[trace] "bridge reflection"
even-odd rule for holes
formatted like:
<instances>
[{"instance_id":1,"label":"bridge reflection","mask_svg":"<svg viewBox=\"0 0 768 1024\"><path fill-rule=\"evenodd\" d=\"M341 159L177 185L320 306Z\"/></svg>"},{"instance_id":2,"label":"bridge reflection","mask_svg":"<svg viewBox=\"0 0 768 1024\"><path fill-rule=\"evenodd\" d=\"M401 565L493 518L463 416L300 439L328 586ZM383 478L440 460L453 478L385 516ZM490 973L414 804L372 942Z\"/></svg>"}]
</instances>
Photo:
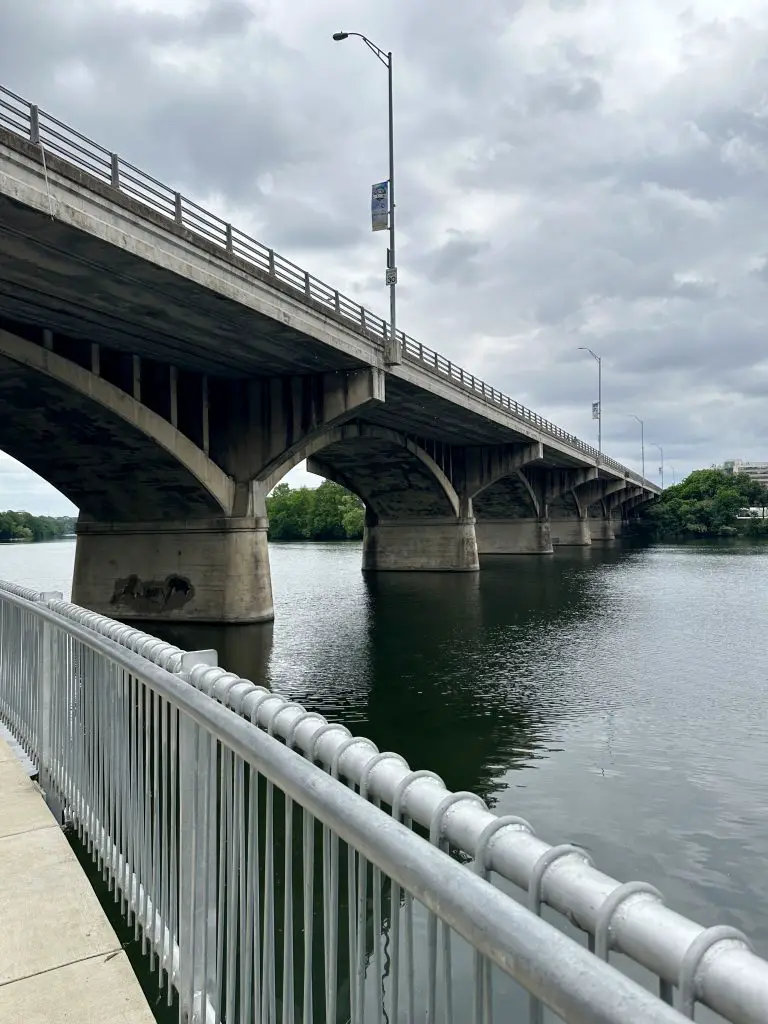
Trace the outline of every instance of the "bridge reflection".
<instances>
[{"instance_id":1,"label":"bridge reflection","mask_svg":"<svg viewBox=\"0 0 768 1024\"><path fill-rule=\"evenodd\" d=\"M385 573L360 576L353 551L348 552L352 573L329 557L329 572L338 574L325 601L320 596L329 579L318 580L316 595L307 576L302 583L293 580L283 599L290 613L274 624L220 627L151 623L151 631L186 649L216 648L221 666L281 692L371 738L382 749L397 749L414 768L429 768L439 773L449 788L473 790L492 803L509 771L535 763L556 741L558 722L581 712L573 666L577 655L562 647L573 642L574 623L595 621L607 612L608 597L589 565L619 564L632 555L625 547L562 549L555 557L495 556L480 574ZM331 557L338 548L327 546L324 554Z\"/></svg>"}]
</instances>

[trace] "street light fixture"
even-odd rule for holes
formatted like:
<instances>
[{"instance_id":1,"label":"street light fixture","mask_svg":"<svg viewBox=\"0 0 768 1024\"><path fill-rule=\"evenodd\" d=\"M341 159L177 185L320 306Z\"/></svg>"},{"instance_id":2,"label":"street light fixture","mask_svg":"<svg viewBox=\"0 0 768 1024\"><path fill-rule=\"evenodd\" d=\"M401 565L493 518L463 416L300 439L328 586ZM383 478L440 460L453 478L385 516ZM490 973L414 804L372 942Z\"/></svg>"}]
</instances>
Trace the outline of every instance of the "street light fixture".
<instances>
[{"instance_id":1,"label":"street light fixture","mask_svg":"<svg viewBox=\"0 0 768 1024\"><path fill-rule=\"evenodd\" d=\"M661 476L661 485L662 491L664 488L664 455L662 446L654 443L652 443L652 446L658 448L661 458L660 474Z\"/></svg>"},{"instance_id":2,"label":"street light fixture","mask_svg":"<svg viewBox=\"0 0 768 1024\"><path fill-rule=\"evenodd\" d=\"M644 442L644 422L641 418L634 414L627 414L632 418L633 418L640 424L641 434L641 449L642 471L642 477L645 481L645 465Z\"/></svg>"},{"instance_id":3,"label":"street light fixture","mask_svg":"<svg viewBox=\"0 0 768 1024\"><path fill-rule=\"evenodd\" d=\"M352 36L359 37L383 65L387 68L388 76L389 167L389 248L387 257L386 280L390 290L390 325L389 334L385 348L385 363L394 364L402 362L402 353L397 340L396 325L396 293L397 275L395 237L395 194L393 100L392 53L383 51L364 35L356 32L335 32L332 37L334 41L343 41Z\"/></svg>"},{"instance_id":4,"label":"street light fixture","mask_svg":"<svg viewBox=\"0 0 768 1024\"><path fill-rule=\"evenodd\" d=\"M586 351L595 359L598 365L598 401L597 405L598 417L598 446L599 454L602 455L602 359L590 348L586 346L579 346L579 350Z\"/></svg>"}]
</instances>

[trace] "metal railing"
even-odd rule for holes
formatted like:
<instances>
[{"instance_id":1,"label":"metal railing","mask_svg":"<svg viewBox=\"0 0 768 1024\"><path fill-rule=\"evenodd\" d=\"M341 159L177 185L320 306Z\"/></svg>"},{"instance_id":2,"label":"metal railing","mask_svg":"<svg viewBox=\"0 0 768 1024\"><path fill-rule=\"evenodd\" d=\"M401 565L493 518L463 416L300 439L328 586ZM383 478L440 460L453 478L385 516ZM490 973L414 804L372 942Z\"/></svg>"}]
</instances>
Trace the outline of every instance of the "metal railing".
<instances>
[{"instance_id":1,"label":"metal railing","mask_svg":"<svg viewBox=\"0 0 768 1024\"><path fill-rule=\"evenodd\" d=\"M285 744L371 800L391 807L395 816L424 831L432 843L474 859L475 869L526 891L529 910L539 917L546 906L562 915L563 927L575 926L587 934L587 944L597 958L607 961L612 954L623 954L656 977L660 999L671 1004L677 992L678 1007L691 1020L698 1001L735 1024L766 1022L768 1004L768 964L751 951L747 938L731 928L704 928L665 906L660 892L643 882L621 883L597 870L584 849L565 844L552 847L535 837L530 824L518 818L498 817L476 795L450 792L432 772L412 771L402 757L392 752L381 753L367 738L351 736L346 728L210 663L212 659L193 655L143 632L59 599L24 591L27 601L36 597L62 623L101 636L169 672L179 674L195 688ZM30 743L31 730L3 702L3 681L16 670L6 656L2 611L6 601L19 602L13 586L0 582L0 713L20 741Z\"/></svg>"},{"instance_id":2,"label":"metal railing","mask_svg":"<svg viewBox=\"0 0 768 1024\"><path fill-rule=\"evenodd\" d=\"M156 967L171 1002L176 993L181 1021L231 1024L406 1020L490 1022L528 1001L530 1020L542 1022L545 1006L560 1019L581 1024L673 1024L684 1017L489 883L489 859L479 851L473 870L449 857L441 825L449 810L447 800L428 840L413 832L401 787L387 815L372 792L377 758L369 758L366 779L356 788L330 773L246 719L186 682L185 670L195 671L196 655L182 655L178 675L37 603L6 590L0 592L0 715L38 767L42 789L75 828ZM254 687L239 685L245 717L254 716L261 702Z\"/></svg>"},{"instance_id":3,"label":"metal railing","mask_svg":"<svg viewBox=\"0 0 768 1024\"><path fill-rule=\"evenodd\" d=\"M262 274L288 288L296 298L340 319L346 327L382 345L390 330L387 322L263 244L164 184L7 89L0 87L0 126L40 147L42 154L50 153L69 163L220 249L225 254L239 258ZM656 491L656 486L588 444L494 388L445 357L400 331L398 335L405 358L525 425L560 441L639 484Z\"/></svg>"}]
</instances>

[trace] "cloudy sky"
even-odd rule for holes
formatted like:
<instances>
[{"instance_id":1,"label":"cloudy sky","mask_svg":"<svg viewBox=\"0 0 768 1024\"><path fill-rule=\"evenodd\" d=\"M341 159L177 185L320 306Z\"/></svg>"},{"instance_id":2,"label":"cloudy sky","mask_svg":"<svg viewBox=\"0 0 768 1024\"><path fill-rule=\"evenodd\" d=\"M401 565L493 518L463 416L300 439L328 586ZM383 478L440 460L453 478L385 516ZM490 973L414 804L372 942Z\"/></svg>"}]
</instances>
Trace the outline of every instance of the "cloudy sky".
<instances>
[{"instance_id":1,"label":"cloudy sky","mask_svg":"<svg viewBox=\"0 0 768 1024\"><path fill-rule=\"evenodd\" d=\"M386 313L383 235L369 232L369 184L386 177L386 72L359 40L332 43L333 30L361 31L395 54L395 89L400 323L409 333L588 441L596 438L589 405L596 397L596 365L578 346L586 345L603 355L604 450L640 470L639 427L630 414L644 418L646 440L663 444L668 478L731 457L768 458L768 202L768 6L761 0L397 0L384 4L356 0L5 0L0 18L0 82L216 211L379 313ZM0 506L65 512L67 501L17 463L0 460ZM658 450L647 447L646 475L656 475Z\"/></svg>"}]
</instances>

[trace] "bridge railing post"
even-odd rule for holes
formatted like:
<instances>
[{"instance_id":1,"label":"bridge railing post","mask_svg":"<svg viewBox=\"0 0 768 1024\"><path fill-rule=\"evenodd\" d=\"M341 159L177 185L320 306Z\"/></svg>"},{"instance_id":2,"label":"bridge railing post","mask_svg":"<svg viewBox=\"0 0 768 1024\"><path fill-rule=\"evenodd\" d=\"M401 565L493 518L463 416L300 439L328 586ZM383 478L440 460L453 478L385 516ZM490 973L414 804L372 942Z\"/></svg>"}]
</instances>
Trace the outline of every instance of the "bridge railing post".
<instances>
[{"instance_id":1,"label":"bridge railing post","mask_svg":"<svg viewBox=\"0 0 768 1024\"><path fill-rule=\"evenodd\" d=\"M62 821L62 809L53 793L51 765L51 737L55 659L56 655L54 639L55 627L50 621L42 621L40 634L37 721L38 747L38 781L50 809L58 821ZM40 603L44 604L51 599L61 600L64 595L60 592L45 592L40 594Z\"/></svg>"},{"instance_id":2,"label":"bridge railing post","mask_svg":"<svg viewBox=\"0 0 768 1024\"><path fill-rule=\"evenodd\" d=\"M183 1017L188 1021L206 1021L207 1007L202 1007L202 994L207 991L210 999L215 991L217 946L216 859L217 854L216 813L217 800L215 740L189 717L179 713L179 833L178 840L179 862L179 998ZM218 666L216 651L196 651L183 654L180 671L187 673L197 665Z\"/></svg>"},{"instance_id":3,"label":"bridge railing post","mask_svg":"<svg viewBox=\"0 0 768 1024\"><path fill-rule=\"evenodd\" d=\"M35 104L31 104L29 109L30 113L30 124L29 137L31 142L36 145L40 145L39 114L39 107Z\"/></svg>"},{"instance_id":4,"label":"bridge railing post","mask_svg":"<svg viewBox=\"0 0 768 1024\"><path fill-rule=\"evenodd\" d=\"M119 158L117 153L111 153L110 158L111 184L113 188L120 188Z\"/></svg>"}]
</instances>

